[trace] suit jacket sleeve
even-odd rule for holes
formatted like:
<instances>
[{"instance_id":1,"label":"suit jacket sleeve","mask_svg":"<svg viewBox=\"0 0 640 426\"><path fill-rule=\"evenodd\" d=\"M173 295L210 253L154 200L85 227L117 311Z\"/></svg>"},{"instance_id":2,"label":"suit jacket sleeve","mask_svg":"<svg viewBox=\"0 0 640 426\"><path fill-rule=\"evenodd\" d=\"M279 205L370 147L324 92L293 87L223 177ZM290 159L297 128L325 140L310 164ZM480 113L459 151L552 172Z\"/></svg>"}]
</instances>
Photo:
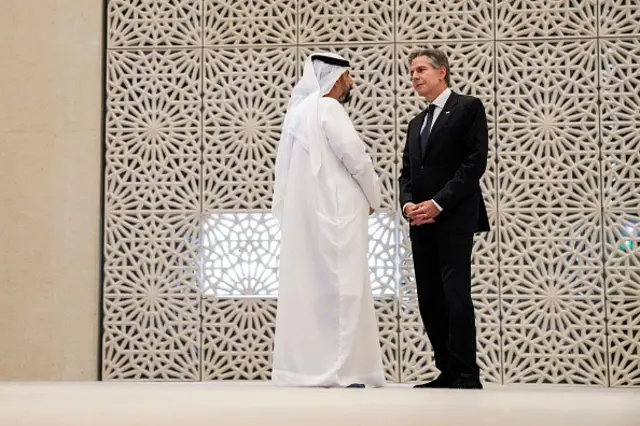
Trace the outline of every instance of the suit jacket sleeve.
<instances>
[{"instance_id":1,"label":"suit jacket sleeve","mask_svg":"<svg viewBox=\"0 0 640 426\"><path fill-rule=\"evenodd\" d=\"M486 115L484 107L481 101L474 97L468 108L469 124L469 128L464 138L463 143L464 157L454 176L433 198L436 203L441 206L444 212L454 207L461 200L476 188L486 168L488 152L488 129Z\"/></svg>"},{"instance_id":2,"label":"suit jacket sleeve","mask_svg":"<svg viewBox=\"0 0 640 426\"><path fill-rule=\"evenodd\" d=\"M408 128L403 152L402 161L402 167L399 178L400 204L401 210L405 204L412 201L412 196L410 166L410 149L409 136L410 132ZM408 127L412 126L410 124Z\"/></svg>"},{"instance_id":3,"label":"suit jacket sleeve","mask_svg":"<svg viewBox=\"0 0 640 426\"><path fill-rule=\"evenodd\" d=\"M370 207L376 210L380 208L381 200L381 190L378 176L375 172L371 158L366 152L364 143L359 136L342 105L332 100L322 118L322 126L325 132L329 144L333 152L352 176L358 183L369 203Z\"/></svg>"}]
</instances>

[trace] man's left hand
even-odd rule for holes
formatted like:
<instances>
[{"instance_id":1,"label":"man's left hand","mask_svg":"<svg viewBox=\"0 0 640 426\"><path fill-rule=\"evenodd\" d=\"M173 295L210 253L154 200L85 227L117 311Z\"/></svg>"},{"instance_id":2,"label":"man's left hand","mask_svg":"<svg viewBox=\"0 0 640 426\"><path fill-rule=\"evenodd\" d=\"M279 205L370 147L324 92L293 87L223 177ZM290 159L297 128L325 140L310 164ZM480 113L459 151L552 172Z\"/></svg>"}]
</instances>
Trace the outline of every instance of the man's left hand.
<instances>
[{"instance_id":1,"label":"man's left hand","mask_svg":"<svg viewBox=\"0 0 640 426\"><path fill-rule=\"evenodd\" d=\"M411 219L411 226L419 226L428 223L433 223L435 219L441 212L435 205L432 200L428 200L419 204L416 209L411 212L409 216Z\"/></svg>"}]
</instances>

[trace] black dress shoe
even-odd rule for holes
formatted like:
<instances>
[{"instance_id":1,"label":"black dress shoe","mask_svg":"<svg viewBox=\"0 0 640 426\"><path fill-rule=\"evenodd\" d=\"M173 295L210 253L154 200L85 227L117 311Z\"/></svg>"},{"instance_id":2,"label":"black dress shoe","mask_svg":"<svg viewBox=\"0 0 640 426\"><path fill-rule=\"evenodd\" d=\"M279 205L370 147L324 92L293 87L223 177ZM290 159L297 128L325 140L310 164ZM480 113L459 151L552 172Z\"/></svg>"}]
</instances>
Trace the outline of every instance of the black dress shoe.
<instances>
[{"instance_id":1,"label":"black dress shoe","mask_svg":"<svg viewBox=\"0 0 640 426\"><path fill-rule=\"evenodd\" d=\"M421 384L415 385L414 388L447 388L451 387L452 381L451 377L440 374L440 376L433 381Z\"/></svg>"},{"instance_id":2,"label":"black dress shoe","mask_svg":"<svg viewBox=\"0 0 640 426\"><path fill-rule=\"evenodd\" d=\"M365 388L365 385L363 384L358 383L354 383L347 386L345 387L348 388Z\"/></svg>"},{"instance_id":3,"label":"black dress shoe","mask_svg":"<svg viewBox=\"0 0 640 426\"><path fill-rule=\"evenodd\" d=\"M467 379L455 379L451 384L450 388L457 389L475 389L480 390L484 388L479 380Z\"/></svg>"}]
</instances>

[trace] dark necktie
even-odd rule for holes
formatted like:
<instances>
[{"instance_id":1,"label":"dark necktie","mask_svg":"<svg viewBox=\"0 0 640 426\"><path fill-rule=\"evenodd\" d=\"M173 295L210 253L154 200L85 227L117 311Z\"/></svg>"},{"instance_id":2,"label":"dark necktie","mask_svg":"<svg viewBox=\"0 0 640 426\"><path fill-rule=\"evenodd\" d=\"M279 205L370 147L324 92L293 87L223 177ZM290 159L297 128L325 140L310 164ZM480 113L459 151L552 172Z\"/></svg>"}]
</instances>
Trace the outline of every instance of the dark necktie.
<instances>
[{"instance_id":1,"label":"dark necktie","mask_svg":"<svg viewBox=\"0 0 640 426\"><path fill-rule=\"evenodd\" d=\"M424 153L425 154L433 120L434 112L437 105L431 104L427 107L426 123L420 137L421 145L421 153L424 157Z\"/></svg>"}]
</instances>

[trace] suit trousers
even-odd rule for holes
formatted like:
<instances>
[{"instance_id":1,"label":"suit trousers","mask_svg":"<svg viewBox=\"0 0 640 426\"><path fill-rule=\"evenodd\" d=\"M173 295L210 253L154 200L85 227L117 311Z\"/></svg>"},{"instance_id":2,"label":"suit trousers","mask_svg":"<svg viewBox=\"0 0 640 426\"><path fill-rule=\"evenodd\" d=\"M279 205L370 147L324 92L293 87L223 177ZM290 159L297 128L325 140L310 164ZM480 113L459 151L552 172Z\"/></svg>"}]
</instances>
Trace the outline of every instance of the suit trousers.
<instances>
[{"instance_id":1,"label":"suit trousers","mask_svg":"<svg viewBox=\"0 0 640 426\"><path fill-rule=\"evenodd\" d=\"M411 227L411 239L419 309L424 326L434 351L436 366L442 374L456 380L479 380L479 370L476 358L476 333L474 309L471 294L471 255L473 243L473 233L458 233L442 230L430 224Z\"/></svg>"}]
</instances>

